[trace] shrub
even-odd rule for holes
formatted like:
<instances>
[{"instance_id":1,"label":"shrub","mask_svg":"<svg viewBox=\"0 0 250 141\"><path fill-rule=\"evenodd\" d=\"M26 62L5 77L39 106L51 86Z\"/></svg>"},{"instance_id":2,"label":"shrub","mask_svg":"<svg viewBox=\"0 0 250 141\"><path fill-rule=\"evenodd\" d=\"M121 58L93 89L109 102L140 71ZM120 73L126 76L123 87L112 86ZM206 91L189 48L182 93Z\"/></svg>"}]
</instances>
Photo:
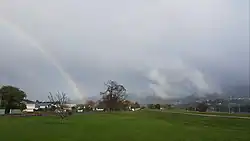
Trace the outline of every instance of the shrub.
<instances>
[{"instance_id":1,"label":"shrub","mask_svg":"<svg viewBox=\"0 0 250 141\"><path fill-rule=\"evenodd\" d=\"M155 107L156 109L160 109L161 108L160 104L156 104Z\"/></svg>"},{"instance_id":2,"label":"shrub","mask_svg":"<svg viewBox=\"0 0 250 141\"><path fill-rule=\"evenodd\" d=\"M196 108L197 111L202 112L206 112L208 108L208 106L204 103L199 103Z\"/></svg>"}]
</instances>

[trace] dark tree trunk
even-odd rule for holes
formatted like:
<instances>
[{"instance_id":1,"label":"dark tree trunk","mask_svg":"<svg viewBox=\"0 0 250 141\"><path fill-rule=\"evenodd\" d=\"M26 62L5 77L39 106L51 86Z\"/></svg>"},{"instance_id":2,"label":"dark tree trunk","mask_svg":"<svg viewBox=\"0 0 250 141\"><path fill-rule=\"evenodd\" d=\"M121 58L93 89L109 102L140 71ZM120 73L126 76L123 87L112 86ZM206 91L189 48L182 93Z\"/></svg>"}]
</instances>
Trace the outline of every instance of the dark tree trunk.
<instances>
[{"instance_id":1,"label":"dark tree trunk","mask_svg":"<svg viewBox=\"0 0 250 141\"><path fill-rule=\"evenodd\" d=\"M9 106L6 106L5 109L5 114L10 114L10 110L11 110Z\"/></svg>"}]
</instances>

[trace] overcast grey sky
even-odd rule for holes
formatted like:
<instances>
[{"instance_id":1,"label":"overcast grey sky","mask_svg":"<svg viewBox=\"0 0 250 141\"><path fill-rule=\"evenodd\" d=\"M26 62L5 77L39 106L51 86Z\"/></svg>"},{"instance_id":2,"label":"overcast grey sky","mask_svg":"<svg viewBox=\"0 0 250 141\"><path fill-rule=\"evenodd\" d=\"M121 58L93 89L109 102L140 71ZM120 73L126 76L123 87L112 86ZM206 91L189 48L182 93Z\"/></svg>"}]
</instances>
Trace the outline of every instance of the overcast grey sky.
<instances>
[{"instance_id":1,"label":"overcast grey sky","mask_svg":"<svg viewBox=\"0 0 250 141\"><path fill-rule=\"evenodd\" d=\"M191 95L193 90L201 92L220 92L222 85L236 85L249 84L249 0L129 0L101 0L97 1L77 0L42 0L38 1L30 0L1 0L0 5L0 85L12 84L19 87L26 91L30 99L46 99L49 91L54 92L58 90L66 92L73 98L87 97L97 95L104 89L103 83L110 79L123 83L129 92L142 95L147 91L154 91L156 95L167 98Z\"/></svg>"}]
</instances>

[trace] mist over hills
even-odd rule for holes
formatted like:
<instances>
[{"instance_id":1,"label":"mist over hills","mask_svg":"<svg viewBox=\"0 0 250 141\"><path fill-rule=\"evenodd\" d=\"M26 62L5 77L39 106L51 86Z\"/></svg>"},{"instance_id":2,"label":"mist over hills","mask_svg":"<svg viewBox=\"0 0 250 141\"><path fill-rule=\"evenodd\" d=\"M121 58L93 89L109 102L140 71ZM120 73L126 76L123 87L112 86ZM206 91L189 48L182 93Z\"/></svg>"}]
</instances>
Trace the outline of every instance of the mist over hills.
<instances>
[{"instance_id":1,"label":"mist over hills","mask_svg":"<svg viewBox=\"0 0 250 141\"><path fill-rule=\"evenodd\" d=\"M250 85L242 85L238 86L234 86L226 87L223 89L223 93L229 96L238 97L250 97L250 90L249 92L250 88Z\"/></svg>"},{"instance_id":2,"label":"mist over hills","mask_svg":"<svg viewBox=\"0 0 250 141\"><path fill-rule=\"evenodd\" d=\"M150 96L150 93L146 93L145 95L141 94L140 95L131 93L128 94L128 100L140 102L138 103L142 104L154 104L158 103L160 104L164 104L168 103L169 104L173 104L177 101L181 100L184 103L188 103L193 102L199 99L199 98L206 99L214 100L219 98L226 99L230 97L236 97L234 98L243 97L249 97L249 90L250 86L248 85L241 85L237 86L233 86L229 87L229 86L224 88L222 92L223 93L208 93L201 97L196 93L195 92L192 94L188 96L184 97L168 99L165 99L153 94L153 92ZM98 95L96 96L88 97L88 100L91 100L96 101L100 99L100 96Z\"/></svg>"}]
</instances>

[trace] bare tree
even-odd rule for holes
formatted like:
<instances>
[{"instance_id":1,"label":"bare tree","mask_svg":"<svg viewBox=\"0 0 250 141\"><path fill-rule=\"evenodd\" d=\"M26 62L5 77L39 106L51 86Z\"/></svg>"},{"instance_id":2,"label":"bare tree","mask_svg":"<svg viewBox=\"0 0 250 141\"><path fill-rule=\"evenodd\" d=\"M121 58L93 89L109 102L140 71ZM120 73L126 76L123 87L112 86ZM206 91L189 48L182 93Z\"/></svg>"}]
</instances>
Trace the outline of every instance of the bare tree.
<instances>
[{"instance_id":1,"label":"bare tree","mask_svg":"<svg viewBox=\"0 0 250 141\"><path fill-rule=\"evenodd\" d=\"M103 84L107 87L105 88L107 88L105 92L100 92L101 96L102 94L102 99L105 104L106 108L110 111L112 111L112 110L121 108L122 101L124 101L125 100L127 96L125 87L123 85L119 84L116 81L110 80L106 83Z\"/></svg>"},{"instance_id":2,"label":"bare tree","mask_svg":"<svg viewBox=\"0 0 250 141\"><path fill-rule=\"evenodd\" d=\"M91 100L88 100L85 105L85 110L88 111L93 111L94 108L96 104L97 103Z\"/></svg>"},{"instance_id":3,"label":"bare tree","mask_svg":"<svg viewBox=\"0 0 250 141\"><path fill-rule=\"evenodd\" d=\"M59 115L61 119L63 119L68 115L66 110L65 109L67 106L66 105L69 100L69 99L66 94L66 93L61 92L57 92L54 96L50 91L49 94L48 98L51 103L55 106L55 111L57 114L58 115Z\"/></svg>"}]
</instances>

